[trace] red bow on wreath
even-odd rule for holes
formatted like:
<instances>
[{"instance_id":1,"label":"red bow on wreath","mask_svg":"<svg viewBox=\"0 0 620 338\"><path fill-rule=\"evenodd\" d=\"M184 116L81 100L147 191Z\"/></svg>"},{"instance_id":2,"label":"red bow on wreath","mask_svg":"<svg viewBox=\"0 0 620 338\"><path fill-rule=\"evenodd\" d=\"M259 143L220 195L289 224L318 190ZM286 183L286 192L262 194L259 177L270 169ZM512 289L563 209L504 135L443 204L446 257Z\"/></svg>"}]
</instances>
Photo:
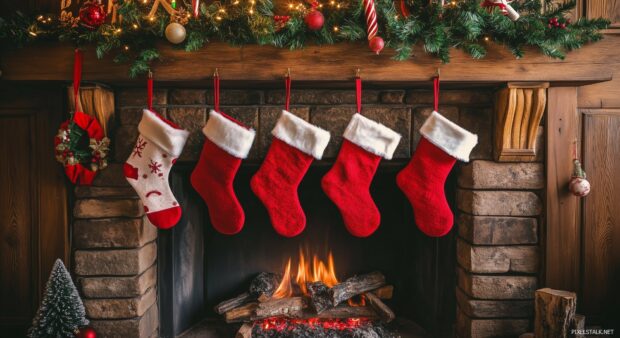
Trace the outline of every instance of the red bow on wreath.
<instances>
[{"instance_id":1,"label":"red bow on wreath","mask_svg":"<svg viewBox=\"0 0 620 338\"><path fill-rule=\"evenodd\" d=\"M82 53L76 49L75 56L73 89L75 112L71 118L62 123L54 140L56 159L64 165L65 172L71 182L80 185L91 185L98 171L107 167L107 156L109 149L110 140L106 137L102 127L96 119L82 112L78 111L79 84L81 76Z\"/></svg>"}]
</instances>

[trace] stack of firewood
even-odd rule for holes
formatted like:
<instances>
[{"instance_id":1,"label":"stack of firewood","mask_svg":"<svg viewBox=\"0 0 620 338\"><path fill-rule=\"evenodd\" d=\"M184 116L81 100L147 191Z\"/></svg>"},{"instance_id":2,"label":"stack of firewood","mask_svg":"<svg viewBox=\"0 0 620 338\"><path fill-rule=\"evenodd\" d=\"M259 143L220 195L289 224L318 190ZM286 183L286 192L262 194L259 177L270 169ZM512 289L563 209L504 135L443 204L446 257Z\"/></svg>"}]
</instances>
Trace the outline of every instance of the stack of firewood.
<instances>
[{"instance_id":1,"label":"stack of firewood","mask_svg":"<svg viewBox=\"0 0 620 338\"><path fill-rule=\"evenodd\" d=\"M281 317L300 319L319 318L325 319L366 318L388 322L392 321L395 317L394 313L382 300L391 299L393 294L393 286L386 284L384 275L378 272L374 272L353 277L330 288L321 282L307 283L308 296L299 295L283 298L276 298L272 297L281 279L280 275L269 273L261 273L251 282L249 290L231 299L226 300L215 306L215 311L224 316L227 323L245 323L237 336L242 337L249 337L253 322L266 318ZM354 297L358 298L363 297L366 305L349 305L348 301Z\"/></svg>"}]
</instances>

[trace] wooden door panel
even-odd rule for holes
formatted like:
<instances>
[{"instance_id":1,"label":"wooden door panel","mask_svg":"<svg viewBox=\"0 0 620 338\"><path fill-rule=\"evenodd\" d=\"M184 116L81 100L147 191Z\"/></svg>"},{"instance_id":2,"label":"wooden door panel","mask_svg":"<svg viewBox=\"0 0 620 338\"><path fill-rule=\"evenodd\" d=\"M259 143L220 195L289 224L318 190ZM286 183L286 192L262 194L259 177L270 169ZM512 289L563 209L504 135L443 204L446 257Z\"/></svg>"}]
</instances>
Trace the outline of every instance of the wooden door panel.
<instances>
[{"instance_id":1,"label":"wooden door panel","mask_svg":"<svg viewBox=\"0 0 620 338\"><path fill-rule=\"evenodd\" d=\"M610 325L613 321L612 315L618 312L616 308L620 301L620 294L617 287L620 283L620 132L620 111L601 111L594 113L585 113L584 118L584 131L583 156L585 169L588 174L588 178L592 185L592 191L583 201L583 254L582 296L580 300L581 308L589 322L596 321Z\"/></svg>"},{"instance_id":2,"label":"wooden door panel","mask_svg":"<svg viewBox=\"0 0 620 338\"><path fill-rule=\"evenodd\" d=\"M33 259L31 249L32 234L30 226L23 226L32 224L31 212L32 184L28 171L23 169L32 166L31 154L22 148L14 145L26 145L30 144L29 135L29 130L32 124L32 115L0 116L0 151L5 160L0 161L0 186L2 190L0 194L0 238L3 243L0 247L0 298L4 304L0 309L0 318L3 322L18 321L22 322L27 320L31 314L31 308L34 303L33 295L30 291L33 280L32 270L22 268L31 265Z\"/></svg>"},{"instance_id":3,"label":"wooden door panel","mask_svg":"<svg viewBox=\"0 0 620 338\"><path fill-rule=\"evenodd\" d=\"M53 138L63 115L63 89L39 89L33 86L16 86L9 88L0 88L0 198L0 337L22 337L38 306L42 289L56 258L61 258L68 264L69 250L67 193L62 168L54 159Z\"/></svg>"}]
</instances>

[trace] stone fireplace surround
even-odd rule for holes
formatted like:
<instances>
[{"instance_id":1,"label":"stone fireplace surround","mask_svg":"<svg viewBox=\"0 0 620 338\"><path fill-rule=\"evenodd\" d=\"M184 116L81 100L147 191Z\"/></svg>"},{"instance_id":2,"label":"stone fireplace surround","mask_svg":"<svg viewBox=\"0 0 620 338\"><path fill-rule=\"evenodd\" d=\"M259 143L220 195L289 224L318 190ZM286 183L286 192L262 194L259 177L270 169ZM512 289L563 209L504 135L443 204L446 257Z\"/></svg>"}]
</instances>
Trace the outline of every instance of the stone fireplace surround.
<instances>
[{"instance_id":1,"label":"stone fireplace surround","mask_svg":"<svg viewBox=\"0 0 620 338\"><path fill-rule=\"evenodd\" d=\"M539 229L543 210L541 198L545 184L543 158L543 135L539 133L536 162L523 163L499 163L493 161L492 112L494 88L485 87L477 89L454 89L441 91L440 113L479 136L479 145L473 150L471 163L457 165L458 179L454 231L458 233L456 246L457 258L455 296L457 300L455 331L459 337L484 337L494 335L515 335L530 331L534 296L539 274ZM93 187L76 187L72 239L74 254L74 270L89 318L101 337L158 337L159 317L157 294L157 230L144 220L141 203L122 175L121 164L128 156L137 136L137 127L146 95L144 89L120 88L116 90L116 129L112 136L114 151L113 164L99 175ZM418 129L432 110L432 91L392 88L376 90L365 88L363 113L404 135L394 157L406 161L414 150L419 138ZM342 132L355 109L355 91L351 89L304 89L292 91L292 112L332 133L332 140L325 153L326 161L334 160L340 146ZM283 106L283 90L234 89L221 91L222 109L245 124L252 126L259 132L248 160L260 162L269 146L269 134ZM192 132L180 161L195 162L200 153L203 139L201 132L213 100L211 89L156 89L154 97L155 108L174 122Z\"/></svg>"}]
</instances>

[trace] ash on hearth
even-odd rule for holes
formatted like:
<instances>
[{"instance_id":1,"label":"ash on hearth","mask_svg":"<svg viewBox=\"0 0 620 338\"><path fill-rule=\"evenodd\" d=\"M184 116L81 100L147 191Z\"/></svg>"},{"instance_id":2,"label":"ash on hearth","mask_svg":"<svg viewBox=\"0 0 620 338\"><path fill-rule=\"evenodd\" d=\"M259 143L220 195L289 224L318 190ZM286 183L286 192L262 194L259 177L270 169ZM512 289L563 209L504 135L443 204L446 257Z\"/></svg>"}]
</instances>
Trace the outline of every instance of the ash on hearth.
<instances>
[{"instance_id":1,"label":"ash on hearth","mask_svg":"<svg viewBox=\"0 0 620 338\"><path fill-rule=\"evenodd\" d=\"M307 319L270 318L255 322L252 331L251 338L396 338L397 336L383 325L365 318L325 319L319 319L317 318Z\"/></svg>"}]
</instances>

